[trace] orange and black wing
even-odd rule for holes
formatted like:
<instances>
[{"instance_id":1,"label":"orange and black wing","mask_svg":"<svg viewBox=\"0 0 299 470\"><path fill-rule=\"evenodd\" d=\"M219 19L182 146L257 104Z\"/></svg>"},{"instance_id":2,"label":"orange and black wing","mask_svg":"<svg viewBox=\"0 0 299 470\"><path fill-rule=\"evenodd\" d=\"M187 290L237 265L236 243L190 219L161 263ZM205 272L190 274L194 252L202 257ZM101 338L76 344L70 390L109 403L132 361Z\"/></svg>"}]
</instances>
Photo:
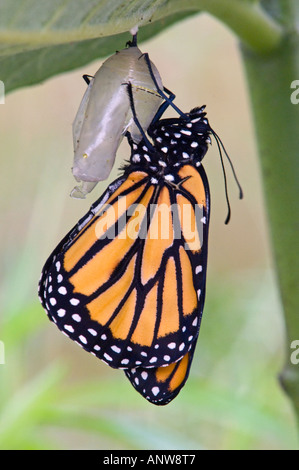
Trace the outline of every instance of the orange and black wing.
<instances>
[{"instance_id":1,"label":"orange and black wing","mask_svg":"<svg viewBox=\"0 0 299 470\"><path fill-rule=\"evenodd\" d=\"M207 183L203 169L199 171L190 165L186 165L178 171L182 183L176 187L170 184L154 184L145 172L131 172L112 183L104 194L91 208L89 212L61 242L45 264L40 282L39 295L50 319L67 335L85 349L115 368L158 367L169 365L183 358L188 352L197 338L204 300L209 206L209 196ZM201 208L200 218L194 213L197 205ZM185 205L190 209L183 211Z\"/></svg>"},{"instance_id":2,"label":"orange and black wing","mask_svg":"<svg viewBox=\"0 0 299 470\"><path fill-rule=\"evenodd\" d=\"M182 244L176 245L178 252L176 271L173 280L165 270L162 274L164 279L163 291L168 292L169 298L162 297L161 302L167 312L165 320L169 325L173 318L173 313L179 304L180 318L191 316L192 324L182 326L180 330L181 338L178 348L184 351L184 356L174 362L170 361L170 356L166 354L164 358L165 364L159 367L137 367L125 370L126 375L136 390L150 402L157 405L165 405L176 397L186 382L192 362L196 345L204 306L207 258L208 229L210 208L210 199L208 183L205 173L202 167L197 170L189 164L180 170L180 175L183 182L180 188L181 192L172 191L174 215L179 222ZM168 348L175 348L175 343L168 343ZM187 331L187 336L182 340L184 331ZM183 212L183 204L188 208ZM196 215L196 208L200 211ZM181 210L181 217L177 212Z\"/></svg>"},{"instance_id":3,"label":"orange and black wing","mask_svg":"<svg viewBox=\"0 0 299 470\"><path fill-rule=\"evenodd\" d=\"M176 397L187 381L196 345L196 340L191 345L189 350L182 359L169 365L156 368L145 368L141 367L125 370L126 375L136 390L145 398L150 402L156 405L166 405Z\"/></svg>"}]
</instances>

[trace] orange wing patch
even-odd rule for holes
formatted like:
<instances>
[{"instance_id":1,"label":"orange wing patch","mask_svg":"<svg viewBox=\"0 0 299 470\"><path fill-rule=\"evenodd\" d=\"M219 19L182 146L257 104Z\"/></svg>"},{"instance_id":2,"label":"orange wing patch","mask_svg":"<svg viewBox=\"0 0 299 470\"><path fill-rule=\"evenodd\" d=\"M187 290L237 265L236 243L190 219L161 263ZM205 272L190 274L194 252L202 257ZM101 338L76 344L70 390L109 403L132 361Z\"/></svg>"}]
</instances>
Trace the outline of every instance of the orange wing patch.
<instances>
[{"instance_id":1,"label":"orange wing patch","mask_svg":"<svg viewBox=\"0 0 299 470\"><path fill-rule=\"evenodd\" d=\"M120 302L120 301L128 290L134 278L134 274L136 258L136 254L132 259L127 267L125 272L117 282L115 282L111 288L109 288L97 297L94 300L87 304L87 306L91 319L97 321L99 324L104 325L109 321Z\"/></svg>"},{"instance_id":2,"label":"orange wing patch","mask_svg":"<svg viewBox=\"0 0 299 470\"><path fill-rule=\"evenodd\" d=\"M189 359L189 353L188 353L179 361L178 366L173 375L169 384L169 389L172 393L173 392L180 387L184 380L185 380L188 367Z\"/></svg>"},{"instance_id":3,"label":"orange wing patch","mask_svg":"<svg viewBox=\"0 0 299 470\"><path fill-rule=\"evenodd\" d=\"M108 243L82 267L73 275L69 279L74 287L74 291L86 295L90 295L107 282L115 269L133 245L139 233L135 233L135 236L127 236L127 226L125 226L123 230L112 240ZM136 224L140 224L145 216L145 210L149 203L153 193L153 187L150 187L136 208L132 216ZM135 217L135 213L139 214ZM104 265L106 269L102 269Z\"/></svg>"},{"instance_id":4,"label":"orange wing patch","mask_svg":"<svg viewBox=\"0 0 299 470\"><path fill-rule=\"evenodd\" d=\"M187 178L181 185L184 189L196 199L198 204L206 207L206 194L204 184L202 178L194 167L190 165L185 165L179 170L178 174L182 179Z\"/></svg>"},{"instance_id":5,"label":"orange wing patch","mask_svg":"<svg viewBox=\"0 0 299 470\"><path fill-rule=\"evenodd\" d=\"M66 252L64 258L64 267L66 271L70 271L78 262L82 257L107 231L110 228L114 225L122 214L127 210L130 205L134 203L141 194L144 189L145 185L142 186L134 190L130 193L122 197L117 198L114 203L110 205L108 201L101 209L102 214L93 218L84 232Z\"/></svg>"},{"instance_id":6,"label":"orange wing patch","mask_svg":"<svg viewBox=\"0 0 299 470\"><path fill-rule=\"evenodd\" d=\"M164 279L162 301L162 307L161 318L158 333L158 337L162 337L166 335L174 332L179 329L179 309L178 305L177 284L176 270L174 258L170 257L167 262Z\"/></svg>"},{"instance_id":7,"label":"orange wing patch","mask_svg":"<svg viewBox=\"0 0 299 470\"><path fill-rule=\"evenodd\" d=\"M187 244L189 248L193 252L200 252L202 244L198 230L198 227L196 222L196 218L199 215L195 213L194 209L190 203L185 197L178 193L177 198L179 216L182 233ZM196 209L201 210L200 207Z\"/></svg>"},{"instance_id":8,"label":"orange wing patch","mask_svg":"<svg viewBox=\"0 0 299 470\"><path fill-rule=\"evenodd\" d=\"M197 306L197 296L194 288L193 273L191 264L188 256L185 250L181 246L179 250L182 278L182 286L183 308L183 315L189 315L193 313Z\"/></svg>"},{"instance_id":9,"label":"orange wing patch","mask_svg":"<svg viewBox=\"0 0 299 470\"><path fill-rule=\"evenodd\" d=\"M124 192L130 190L135 184L140 182L148 176L145 172L137 171L128 176L124 182L118 187L104 203L100 203L96 211L94 208L94 214L88 222L84 225L83 229L85 230L97 220L100 216L110 204L114 203L117 198ZM75 240L80 237L82 231L79 231L74 239Z\"/></svg>"},{"instance_id":10,"label":"orange wing patch","mask_svg":"<svg viewBox=\"0 0 299 470\"><path fill-rule=\"evenodd\" d=\"M140 315L138 322L131 339L133 342L139 344L143 346L151 346L153 341L155 326L157 318L157 307L158 283L150 290L145 299L145 303Z\"/></svg>"},{"instance_id":11,"label":"orange wing patch","mask_svg":"<svg viewBox=\"0 0 299 470\"><path fill-rule=\"evenodd\" d=\"M112 333L114 338L125 340L128 336L131 327L135 312L137 293L135 288L131 293L121 309L115 318L110 325L110 329Z\"/></svg>"},{"instance_id":12,"label":"orange wing patch","mask_svg":"<svg viewBox=\"0 0 299 470\"><path fill-rule=\"evenodd\" d=\"M141 280L144 285L152 278L155 276L160 266L162 257L166 249L170 247L173 243L174 236L172 218L171 206L169 192L167 188L163 187L160 192L147 235L144 246L141 271Z\"/></svg>"},{"instance_id":13,"label":"orange wing patch","mask_svg":"<svg viewBox=\"0 0 299 470\"><path fill-rule=\"evenodd\" d=\"M160 367L156 369L155 373L155 377L158 383L159 382L165 382L169 379L175 368L176 364L177 363L173 363L169 365L164 367Z\"/></svg>"},{"instance_id":14,"label":"orange wing patch","mask_svg":"<svg viewBox=\"0 0 299 470\"><path fill-rule=\"evenodd\" d=\"M181 360L176 363L170 364L169 366L157 368L155 373L156 379L158 383L162 382L164 383L169 381L168 388L168 392L173 392L178 389L185 379L188 367L189 357L189 353L187 353Z\"/></svg>"}]
</instances>

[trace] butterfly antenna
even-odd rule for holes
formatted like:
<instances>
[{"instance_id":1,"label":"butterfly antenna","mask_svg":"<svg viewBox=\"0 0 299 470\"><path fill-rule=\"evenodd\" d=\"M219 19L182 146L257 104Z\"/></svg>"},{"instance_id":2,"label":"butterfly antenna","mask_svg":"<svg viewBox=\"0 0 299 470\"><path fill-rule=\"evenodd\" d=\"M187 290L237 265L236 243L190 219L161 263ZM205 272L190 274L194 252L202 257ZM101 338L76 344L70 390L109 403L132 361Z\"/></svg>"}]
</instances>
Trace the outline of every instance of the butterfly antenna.
<instances>
[{"instance_id":1,"label":"butterfly antenna","mask_svg":"<svg viewBox=\"0 0 299 470\"><path fill-rule=\"evenodd\" d=\"M232 170L233 175L235 179L237 185L239 189L239 198L242 199L243 199L243 191L241 186L238 180L233 164L225 148L223 143L220 138L216 132L212 130L212 132L216 140L221 146L228 160ZM218 147L219 149L219 144Z\"/></svg>"},{"instance_id":2,"label":"butterfly antenna","mask_svg":"<svg viewBox=\"0 0 299 470\"><path fill-rule=\"evenodd\" d=\"M234 167L230 158L226 150L222 141L216 132L212 129L211 130L211 131L216 141L220 157L222 167L223 171L224 179L225 192L228 209L228 214L224 224L228 224L228 221L229 223L231 213L229 199L228 195L227 182L226 174L223 160L222 149L231 167L234 178L239 189L239 198L243 200L243 191L241 186L238 180Z\"/></svg>"},{"instance_id":3,"label":"butterfly antenna","mask_svg":"<svg viewBox=\"0 0 299 470\"><path fill-rule=\"evenodd\" d=\"M221 162L223 172L224 180L225 193L227 204L228 211L227 216L225 220L225 224L228 224L229 221L231 216L231 211L229 199L228 194L227 181L225 168L223 160L222 152L220 144L217 137L218 137L217 134L215 136L214 132L213 132L217 145Z\"/></svg>"}]
</instances>

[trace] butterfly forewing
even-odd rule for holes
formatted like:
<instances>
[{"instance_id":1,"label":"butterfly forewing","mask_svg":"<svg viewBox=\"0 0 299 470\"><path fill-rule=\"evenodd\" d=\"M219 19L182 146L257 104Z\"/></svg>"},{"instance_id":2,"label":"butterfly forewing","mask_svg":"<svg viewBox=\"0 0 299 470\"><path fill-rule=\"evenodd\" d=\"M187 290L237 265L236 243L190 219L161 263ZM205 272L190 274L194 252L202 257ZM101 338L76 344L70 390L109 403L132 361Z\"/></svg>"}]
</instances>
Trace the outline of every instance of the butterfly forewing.
<instances>
[{"instance_id":1,"label":"butterfly forewing","mask_svg":"<svg viewBox=\"0 0 299 470\"><path fill-rule=\"evenodd\" d=\"M199 271L199 266L204 266L206 248L202 249L203 239L198 244L199 232L205 235L206 227L201 218L193 228L195 245L187 228L188 213L178 212L183 206L179 199L184 198L192 206L187 196L187 180L177 189L170 185L156 186L150 183L145 173L134 172L121 181L113 194L105 193L54 252L46 264L40 287L40 297L50 317L64 333L113 367L160 366L176 361L185 355L190 345L196 338L199 324L198 318L201 293L205 282L205 270ZM179 225L182 234L176 233L174 219ZM198 180L203 180L195 169ZM143 229L143 237L138 236Z\"/></svg>"}]
</instances>

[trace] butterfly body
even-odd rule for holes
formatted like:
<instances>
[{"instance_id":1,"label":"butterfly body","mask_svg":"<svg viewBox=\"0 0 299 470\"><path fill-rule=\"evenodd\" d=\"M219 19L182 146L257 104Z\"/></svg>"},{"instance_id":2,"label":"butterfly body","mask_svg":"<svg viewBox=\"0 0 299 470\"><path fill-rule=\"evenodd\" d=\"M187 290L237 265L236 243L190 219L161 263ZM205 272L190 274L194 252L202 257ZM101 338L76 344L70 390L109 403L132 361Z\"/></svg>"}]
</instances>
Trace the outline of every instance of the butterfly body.
<instances>
[{"instance_id":1,"label":"butterfly body","mask_svg":"<svg viewBox=\"0 0 299 470\"><path fill-rule=\"evenodd\" d=\"M205 296L208 232L210 208L210 196L207 178L201 163L210 142L210 128L203 108L196 108L183 118L161 119L149 128L148 133L153 143L149 145L143 138L138 144L128 137L131 148L130 162L123 169L123 175L112 183L90 210L64 238L46 262L40 282L39 293L42 304L51 320L68 336L86 350L113 367L123 369L134 387L153 404L165 405L177 395L187 379L199 331Z\"/></svg>"}]
</instances>

